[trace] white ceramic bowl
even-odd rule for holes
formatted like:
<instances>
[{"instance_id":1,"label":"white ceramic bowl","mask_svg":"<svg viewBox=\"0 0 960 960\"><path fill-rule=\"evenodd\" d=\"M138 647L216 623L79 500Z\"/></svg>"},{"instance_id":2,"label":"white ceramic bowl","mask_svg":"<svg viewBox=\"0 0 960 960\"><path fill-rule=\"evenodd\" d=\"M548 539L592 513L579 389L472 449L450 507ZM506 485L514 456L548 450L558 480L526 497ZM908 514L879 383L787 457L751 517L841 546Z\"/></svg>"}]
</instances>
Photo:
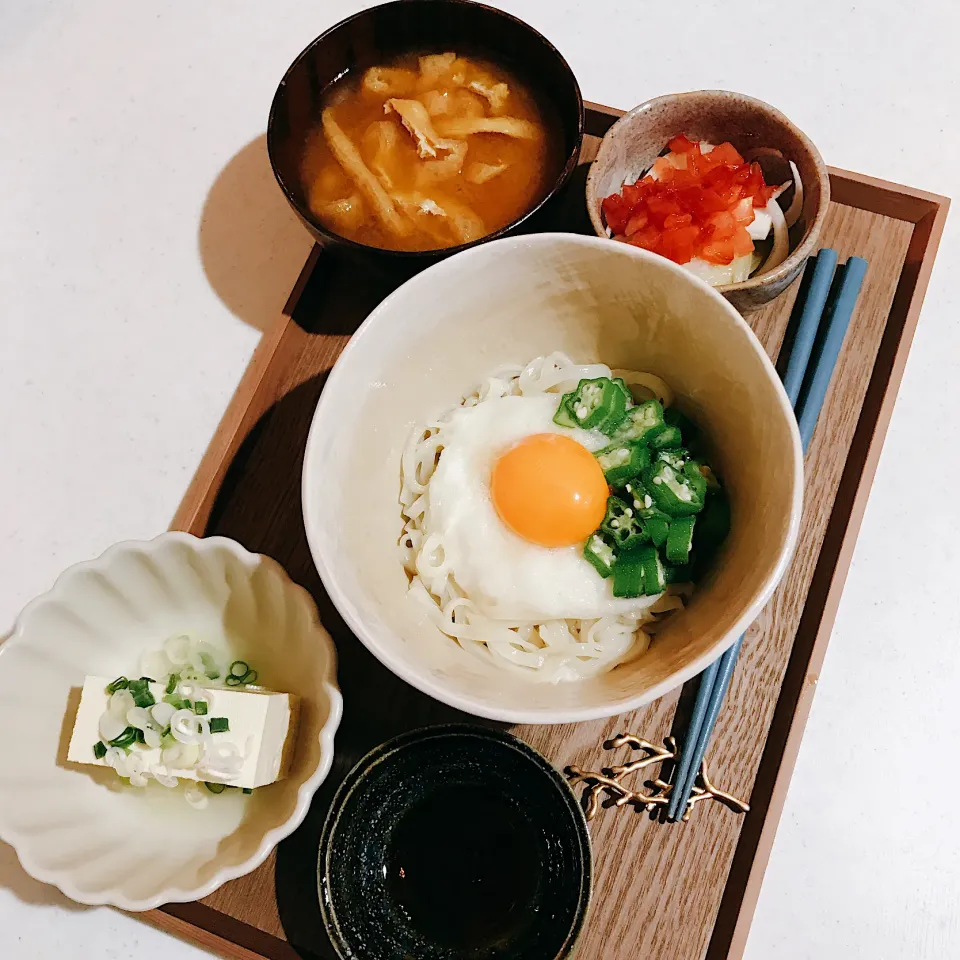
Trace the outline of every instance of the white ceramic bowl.
<instances>
[{"instance_id":1,"label":"white ceramic bowl","mask_svg":"<svg viewBox=\"0 0 960 960\"><path fill-rule=\"evenodd\" d=\"M50 591L27 605L9 639L0 648L0 838L14 847L25 870L39 880L56 885L71 899L88 904L110 904L128 910L148 910L166 902L196 900L260 865L273 847L303 821L314 793L330 770L342 704L336 681L336 652L307 592L292 582L278 564L222 537L199 539L183 533L167 533L151 541L118 543L97 559L68 568ZM297 747L289 778L245 796L233 790L214 797L203 811L188 806L180 790L168 790L153 782L143 790L123 785L112 771L69 763L65 759L82 681L86 674L114 676L137 670L141 653L161 647L167 636L186 632L217 643L258 667L261 684L303 698Z\"/></svg>"},{"instance_id":2,"label":"white ceramic bowl","mask_svg":"<svg viewBox=\"0 0 960 960\"><path fill-rule=\"evenodd\" d=\"M434 265L403 285L370 314L341 355L324 388L307 443L302 490L306 531L318 570L333 602L361 641L398 676L440 701L477 715L508 722L558 723L618 714L649 702L698 673L729 646L760 612L787 567L798 534L802 492L802 453L794 414L774 368L747 324L719 294L672 262L624 244L564 233L497 240ZM401 451L413 428L453 407L501 363L523 363L559 349L579 361L649 371L664 377L712 442L715 463L731 497L732 529L712 573L699 586L689 607L671 619L648 653L596 678L576 683L530 683L467 652L433 626L418 603L406 596L407 581L395 547L401 531L398 498Z\"/></svg>"}]
</instances>

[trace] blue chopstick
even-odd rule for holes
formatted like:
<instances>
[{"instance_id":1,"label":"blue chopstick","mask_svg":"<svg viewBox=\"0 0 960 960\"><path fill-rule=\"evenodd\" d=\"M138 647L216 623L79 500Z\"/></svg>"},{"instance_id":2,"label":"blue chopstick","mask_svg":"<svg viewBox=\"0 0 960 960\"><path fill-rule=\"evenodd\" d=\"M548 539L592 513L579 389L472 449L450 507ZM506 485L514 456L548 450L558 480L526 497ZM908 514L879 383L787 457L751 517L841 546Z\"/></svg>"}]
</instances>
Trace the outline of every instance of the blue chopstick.
<instances>
[{"instance_id":1,"label":"blue chopstick","mask_svg":"<svg viewBox=\"0 0 960 960\"><path fill-rule=\"evenodd\" d=\"M859 257L851 257L842 268L842 276L838 274L836 293L826 308L826 334L823 338L819 355L815 359L812 375L795 405L802 443L805 451L812 437L832 376L833 372L867 268L867 262Z\"/></svg>"},{"instance_id":2,"label":"blue chopstick","mask_svg":"<svg viewBox=\"0 0 960 960\"><path fill-rule=\"evenodd\" d=\"M818 255L807 297L804 303L784 382L792 385L788 393L797 413L804 453L809 444L836 364L866 270L866 260L853 256L837 275L836 283L831 285L837 257L833 250L824 250ZM681 757L667 814L668 819L676 820L685 810L730 682L743 641L743 635L703 673L685 746L681 750ZM821 338L812 373L805 390L801 390L820 326L821 313L826 303L826 334ZM829 304L823 290L830 293Z\"/></svg>"},{"instance_id":3,"label":"blue chopstick","mask_svg":"<svg viewBox=\"0 0 960 960\"><path fill-rule=\"evenodd\" d=\"M830 289L838 258L837 252L829 247L819 251L815 259L811 281L807 292L783 381L783 385L792 406L796 407L819 325Z\"/></svg>"},{"instance_id":4,"label":"blue chopstick","mask_svg":"<svg viewBox=\"0 0 960 960\"><path fill-rule=\"evenodd\" d=\"M718 658L708 666L701 675L696 699L687 732L687 744L694 744L698 742L709 706L710 694L713 689L722 658ZM676 787L688 780L695 750L684 749L680 750L679 761L674 779L674 787L667 813L668 819L676 819L676 808L679 804L679 794Z\"/></svg>"}]
</instances>

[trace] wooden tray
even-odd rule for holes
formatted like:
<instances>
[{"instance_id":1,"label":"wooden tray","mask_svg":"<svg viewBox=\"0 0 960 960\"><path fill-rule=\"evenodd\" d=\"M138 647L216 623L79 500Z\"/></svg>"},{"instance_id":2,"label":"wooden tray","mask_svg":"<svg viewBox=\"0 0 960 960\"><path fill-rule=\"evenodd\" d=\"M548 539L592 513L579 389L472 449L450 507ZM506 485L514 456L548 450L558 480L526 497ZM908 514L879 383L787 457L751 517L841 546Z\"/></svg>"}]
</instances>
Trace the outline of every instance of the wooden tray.
<instances>
[{"instance_id":1,"label":"wooden tray","mask_svg":"<svg viewBox=\"0 0 960 960\"><path fill-rule=\"evenodd\" d=\"M687 825L662 825L629 808L602 810L591 826L595 858L595 891L590 916L576 955L584 960L648 957L688 960L741 957L817 679L949 204L947 198L832 169L832 201L821 244L870 261L865 284L807 460L804 520L796 558L774 598L748 634L708 758L718 784L751 802L752 812L741 818L715 804L701 805ZM333 772L317 796L305 823L261 868L197 903L170 905L147 916L158 924L231 957L281 959L331 957L316 903L316 854L319 831L333 791L349 768L370 748L402 730L463 717L393 678L346 629L323 591L308 551L301 516L299 484L307 430L327 373L358 323L405 277L389 270L360 272L337 254L313 249L281 319L264 336L172 524L199 535L222 534L275 558L316 597L324 621L337 642L345 710ZM614 719L556 727L520 726L513 730L561 767L572 762L596 770L602 740L626 730L655 741L669 733L676 713L689 702L679 689L646 708ZM601 136L620 112L590 105L581 176L536 227L590 232L583 208L583 177ZM797 285L748 320L773 358L779 353Z\"/></svg>"}]
</instances>

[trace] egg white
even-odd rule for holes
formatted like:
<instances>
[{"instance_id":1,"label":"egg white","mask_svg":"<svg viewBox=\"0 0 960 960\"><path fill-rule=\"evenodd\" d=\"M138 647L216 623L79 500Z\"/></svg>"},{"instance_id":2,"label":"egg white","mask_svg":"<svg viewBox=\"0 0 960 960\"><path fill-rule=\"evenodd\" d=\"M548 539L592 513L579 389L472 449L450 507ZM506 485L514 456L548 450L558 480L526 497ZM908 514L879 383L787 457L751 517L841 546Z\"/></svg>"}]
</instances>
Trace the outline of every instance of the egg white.
<instances>
[{"instance_id":1,"label":"egg white","mask_svg":"<svg viewBox=\"0 0 960 960\"><path fill-rule=\"evenodd\" d=\"M551 549L528 542L515 534L499 518L490 495L490 474L498 457L526 436L547 433L568 435L592 453L610 443L608 438L598 432L561 428L552 422L559 398L555 393L536 396L507 396L455 410L442 430L444 447L435 470L427 486L424 525L427 532L438 536L447 563L458 586L485 616L501 620L538 622L555 619L591 619L609 615L637 613L650 607L658 598L620 599L613 597L611 580L601 578L582 554L582 544Z\"/></svg>"}]
</instances>

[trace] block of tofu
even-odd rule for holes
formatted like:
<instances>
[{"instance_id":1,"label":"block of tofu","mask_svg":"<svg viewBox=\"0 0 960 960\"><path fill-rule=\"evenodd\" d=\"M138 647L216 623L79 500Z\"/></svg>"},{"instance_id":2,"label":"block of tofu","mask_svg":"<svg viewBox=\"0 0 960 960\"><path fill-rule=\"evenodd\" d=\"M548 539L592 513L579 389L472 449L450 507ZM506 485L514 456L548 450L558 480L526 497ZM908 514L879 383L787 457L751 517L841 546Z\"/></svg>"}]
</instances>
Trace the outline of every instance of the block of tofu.
<instances>
[{"instance_id":1,"label":"block of tofu","mask_svg":"<svg viewBox=\"0 0 960 960\"><path fill-rule=\"evenodd\" d=\"M259 687L225 688L204 686L202 696L208 706L207 717L225 717L229 722L229 731L210 735L214 744L234 743L243 761L239 773L225 782L232 786L255 789L286 777L294 750L300 699L294 695L273 692ZM105 689L112 679L89 676L85 679L67 756L69 762L105 766L107 762L94 756L94 745L100 740L99 723L111 700ZM200 768L166 768L162 762L162 749L136 744L131 749L140 753L147 773L158 767L165 773L182 779L205 780ZM158 704L162 701L165 692L163 684L151 683L150 690Z\"/></svg>"}]
</instances>

